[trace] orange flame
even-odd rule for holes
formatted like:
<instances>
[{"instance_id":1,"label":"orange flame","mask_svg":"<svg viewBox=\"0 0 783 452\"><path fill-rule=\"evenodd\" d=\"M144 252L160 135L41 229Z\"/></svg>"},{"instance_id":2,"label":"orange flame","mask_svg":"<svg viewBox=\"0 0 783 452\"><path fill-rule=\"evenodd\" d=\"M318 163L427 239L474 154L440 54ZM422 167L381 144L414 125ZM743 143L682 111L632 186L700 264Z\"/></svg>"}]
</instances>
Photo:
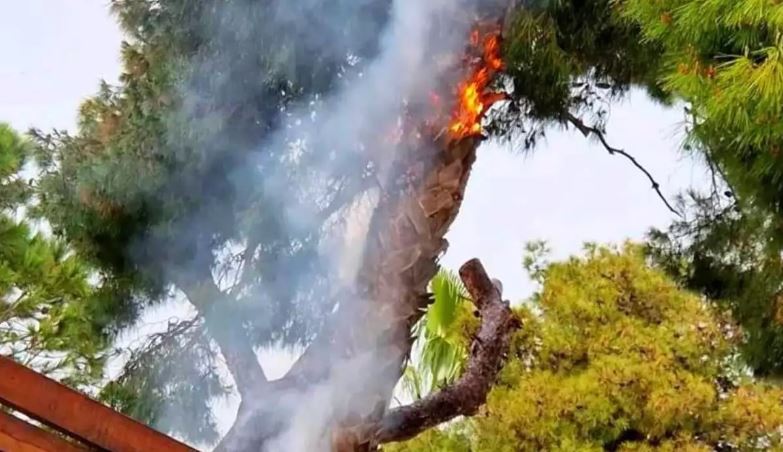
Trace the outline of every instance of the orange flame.
<instances>
[{"instance_id":1,"label":"orange flame","mask_svg":"<svg viewBox=\"0 0 783 452\"><path fill-rule=\"evenodd\" d=\"M458 103L448 128L453 138L457 139L462 138L480 133L482 129L481 122L484 114L490 106L506 96L500 93L485 93L495 74L503 69L504 65L501 57L500 32L489 33L485 35L482 43L478 28L470 33L470 42L473 48L483 44L482 55L468 79L458 84Z\"/></svg>"}]
</instances>

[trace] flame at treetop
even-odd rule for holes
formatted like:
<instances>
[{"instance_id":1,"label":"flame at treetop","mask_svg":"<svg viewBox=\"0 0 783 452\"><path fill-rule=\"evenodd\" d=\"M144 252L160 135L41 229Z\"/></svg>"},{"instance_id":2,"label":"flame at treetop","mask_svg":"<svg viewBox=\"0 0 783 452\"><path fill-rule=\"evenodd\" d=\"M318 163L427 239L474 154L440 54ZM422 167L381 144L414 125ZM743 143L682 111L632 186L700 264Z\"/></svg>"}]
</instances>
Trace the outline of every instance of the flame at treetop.
<instances>
[{"instance_id":1,"label":"flame at treetop","mask_svg":"<svg viewBox=\"0 0 783 452\"><path fill-rule=\"evenodd\" d=\"M487 93L486 91L496 73L504 68L504 64L501 57L500 32L494 31L487 33L482 37L478 29L474 29L470 36L470 43L473 48L480 49L482 53L469 77L458 85L458 96L457 105L448 128L452 138L458 139L477 134L481 132L481 121L484 114L491 105L506 97L501 93Z\"/></svg>"}]
</instances>

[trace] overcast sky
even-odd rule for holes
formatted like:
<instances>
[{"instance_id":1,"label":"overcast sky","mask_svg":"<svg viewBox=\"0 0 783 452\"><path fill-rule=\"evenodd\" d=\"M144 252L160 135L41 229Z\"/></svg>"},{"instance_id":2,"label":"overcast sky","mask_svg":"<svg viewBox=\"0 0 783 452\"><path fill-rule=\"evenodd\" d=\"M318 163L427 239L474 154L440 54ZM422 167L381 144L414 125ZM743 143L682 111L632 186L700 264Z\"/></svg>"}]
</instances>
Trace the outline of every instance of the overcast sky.
<instances>
[{"instance_id":1,"label":"overcast sky","mask_svg":"<svg viewBox=\"0 0 783 452\"><path fill-rule=\"evenodd\" d=\"M650 226L666 227L672 216L657 197L645 177L621 157L610 155L578 134L553 131L534 153L524 156L514 150L487 145L481 149L462 210L448 236L451 247L444 259L445 266L454 269L469 258L479 257L493 276L502 280L508 299L519 300L528 296L533 289L521 267L523 245L527 240L546 239L559 258L578 252L585 241L605 243L641 238ZM21 130L31 127L74 129L78 104L96 91L100 80L115 81L119 73L119 50L121 35L113 19L108 14L106 0L0 0L0 119ZM663 109L651 103L640 92L613 109L608 134L611 143L630 152L656 176L665 194L670 197L689 186L706 184L705 169L679 152L681 111Z\"/></svg>"}]
</instances>

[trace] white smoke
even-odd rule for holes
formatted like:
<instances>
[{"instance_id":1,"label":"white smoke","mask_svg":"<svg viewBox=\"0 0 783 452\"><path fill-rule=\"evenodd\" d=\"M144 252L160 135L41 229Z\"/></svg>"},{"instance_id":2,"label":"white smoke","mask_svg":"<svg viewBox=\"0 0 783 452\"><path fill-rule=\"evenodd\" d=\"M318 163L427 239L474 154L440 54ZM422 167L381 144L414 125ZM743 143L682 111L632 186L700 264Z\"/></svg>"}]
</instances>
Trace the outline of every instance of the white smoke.
<instances>
[{"instance_id":1,"label":"white smoke","mask_svg":"<svg viewBox=\"0 0 783 452\"><path fill-rule=\"evenodd\" d=\"M389 160L375 161L381 171L395 159L395 144L381 139L403 114L404 102L410 99L420 99L432 91L438 78L438 65L433 62L433 54L459 54L469 30L454 30L448 35L456 39L432 43L430 33L434 23L459 13L460 3L450 0L394 0L389 25L382 38L380 52L375 60L367 64L359 77L346 83L343 89L326 99L318 115L325 120L315 122L313 128L305 132L308 144L326 150L349 149L357 143L374 140L367 145L376 147L371 153ZM329 451L328 430L336 409L345 403L353 388L362 387L368 383L362 379L373 374L372 369L379 366L381 357L360 355L346 362L332 363L333 374L326 380L300 393L289 394L284 402L292 409L289 427L266 446L266 452ZM331 248L333 259L340 267L343 281L353 283L359 265L375 196L370 195L360 198L350 213L340 246ZM327 175L341 170L330 166L341 158L326 160L318 172ZM302 216L291 215L289 222L301 221ZM324 357L326 363L335 357Z\"/></svg>"},{"instance_id":2,"label":"white smoke","mask_svg":"<svg viewBox=\"0 0 783 452\"><path fill-rule=\"evenodd\" d=\"M380 183L390 175L386 173L396 157L395 142L384 139L404 115L407 102L425 99L442 81L443 65L434 58L443 55L460 56L466 43L471 19L467 2L462 0L390 0L390 15L385 29L380 32L380 46L372 61L360 61L352 55L345 55L346 65L362 69L347 72L333 92L293 111L283 111L284 120L278 129L269 134L250 154L252 158L235 178L238 191L259 186L266 199L281 209L272 213L283 227L295 231L324 228L324 220L319 217L323 200L335 180L349 172L365 170L355 165L359 155L369 158ZM334 363L336 357L321 356L333 371L327 379L300 392L291 392L275 400L279 406L268 407L269 400L244 401L257 404L257 410L285 417L286 428L273 440L266 443L266 452L328 451L328 431L336 409L345 404L353 388L364 387L383 357L359 355L347 362ZM361 262L364 241L377 193L363 186L348 207L332 215L341 220L325 224L343 226L324 229L319 258L339 268L340 281L350 290ZM253 27L245 18L256 17L248 3L233 7L230 1L211 13L224 16L210 19L210 31L216 39L242 33L242 27ZM327 0L305 0L291 3L291 11L287 11L286 2L272 19L293 28L305 40L319 40L308 27L308 20L295 14L315 4L325 4ZM200 77L222 78L219 65L208 60L195 61L192 72ZM189 106L198 104L199 94L185 82L182 93L186 103L182 118L194 115ZM330 14L317 19L327 22L325 30L340 30L348 17ZM275 174L251 168L267 165L270 160L284 163L287 171ZM190 222L187 227L194 230L200 227L199 221L220 221L219 214L207 207L201 216L207 219ZM311 267L302 266L292 271L299 272L298 281L318 278ZM339 45L345 37L329 31L320 46ZM253 418L237 419L239 430L254 433ZM224 49L240 58L254 49L238 47ZM227 118L217 118L214 127L228 127ZM296 309L310 310L305 303ZM241 96L242 92L232 92L231 96ZM363 33L379 33L374 29Z\"/></svg>"}]
</instances>

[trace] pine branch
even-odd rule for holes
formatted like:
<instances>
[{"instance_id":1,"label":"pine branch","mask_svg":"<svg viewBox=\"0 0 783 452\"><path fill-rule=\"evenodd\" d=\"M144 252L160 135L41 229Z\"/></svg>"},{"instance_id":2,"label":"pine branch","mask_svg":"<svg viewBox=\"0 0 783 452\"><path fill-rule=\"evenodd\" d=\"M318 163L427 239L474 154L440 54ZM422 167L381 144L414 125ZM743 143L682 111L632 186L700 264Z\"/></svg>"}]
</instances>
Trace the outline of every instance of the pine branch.
<instances>
[{"instance_id":1,"label":"pine branch","mask_svg":"<svg viewBox=\"0 0 783 452\"><path fill-rule=\"evenodd\" d=\"M9 317L14 314L15 309L19 306L27 295L27 290L22 290L15 300L9 303L0 310L0 322L5 321Z\"/></svg>"},{"instance_id":2,"label":"pine branch","mask_svg":"<svg viewBox=\"0 0 783 452\"><path fill-rule=\"evenodd\" d=\"M648 170L636 160L637 159L624 150L613 147L608 143L603 132L596 127L588 126L579 118L569 112L565 114L565 119L580 131L586 137L591 134L597 137L601 143L610 155L618 154L626 158L647 177L658 196L670 211L682 219L683 215L670 204L660 189L660 185Z\"/></svg>"},{"instance_id":3,"label":"pine branch","mask_svg":"<svg viewBox=\"0 0 783 452\"><path fill-rule=\"evenodd\" d=\"M484 403L508 352L511 336L520 326L519 320L514 315L506 302L501 299L501 294L496 283L490 279L479 260L473 259L464 264L459 272L462 280L480 314L481 322L479 330L472 343L470 355L466 370L462 377L453 384L410 405L390 410L377 424L361 427L360 437L369 437L377 444L409 439L428 429L448 421L458 416L468 416L474 414Z\"/></svg>"}]
</instances>

